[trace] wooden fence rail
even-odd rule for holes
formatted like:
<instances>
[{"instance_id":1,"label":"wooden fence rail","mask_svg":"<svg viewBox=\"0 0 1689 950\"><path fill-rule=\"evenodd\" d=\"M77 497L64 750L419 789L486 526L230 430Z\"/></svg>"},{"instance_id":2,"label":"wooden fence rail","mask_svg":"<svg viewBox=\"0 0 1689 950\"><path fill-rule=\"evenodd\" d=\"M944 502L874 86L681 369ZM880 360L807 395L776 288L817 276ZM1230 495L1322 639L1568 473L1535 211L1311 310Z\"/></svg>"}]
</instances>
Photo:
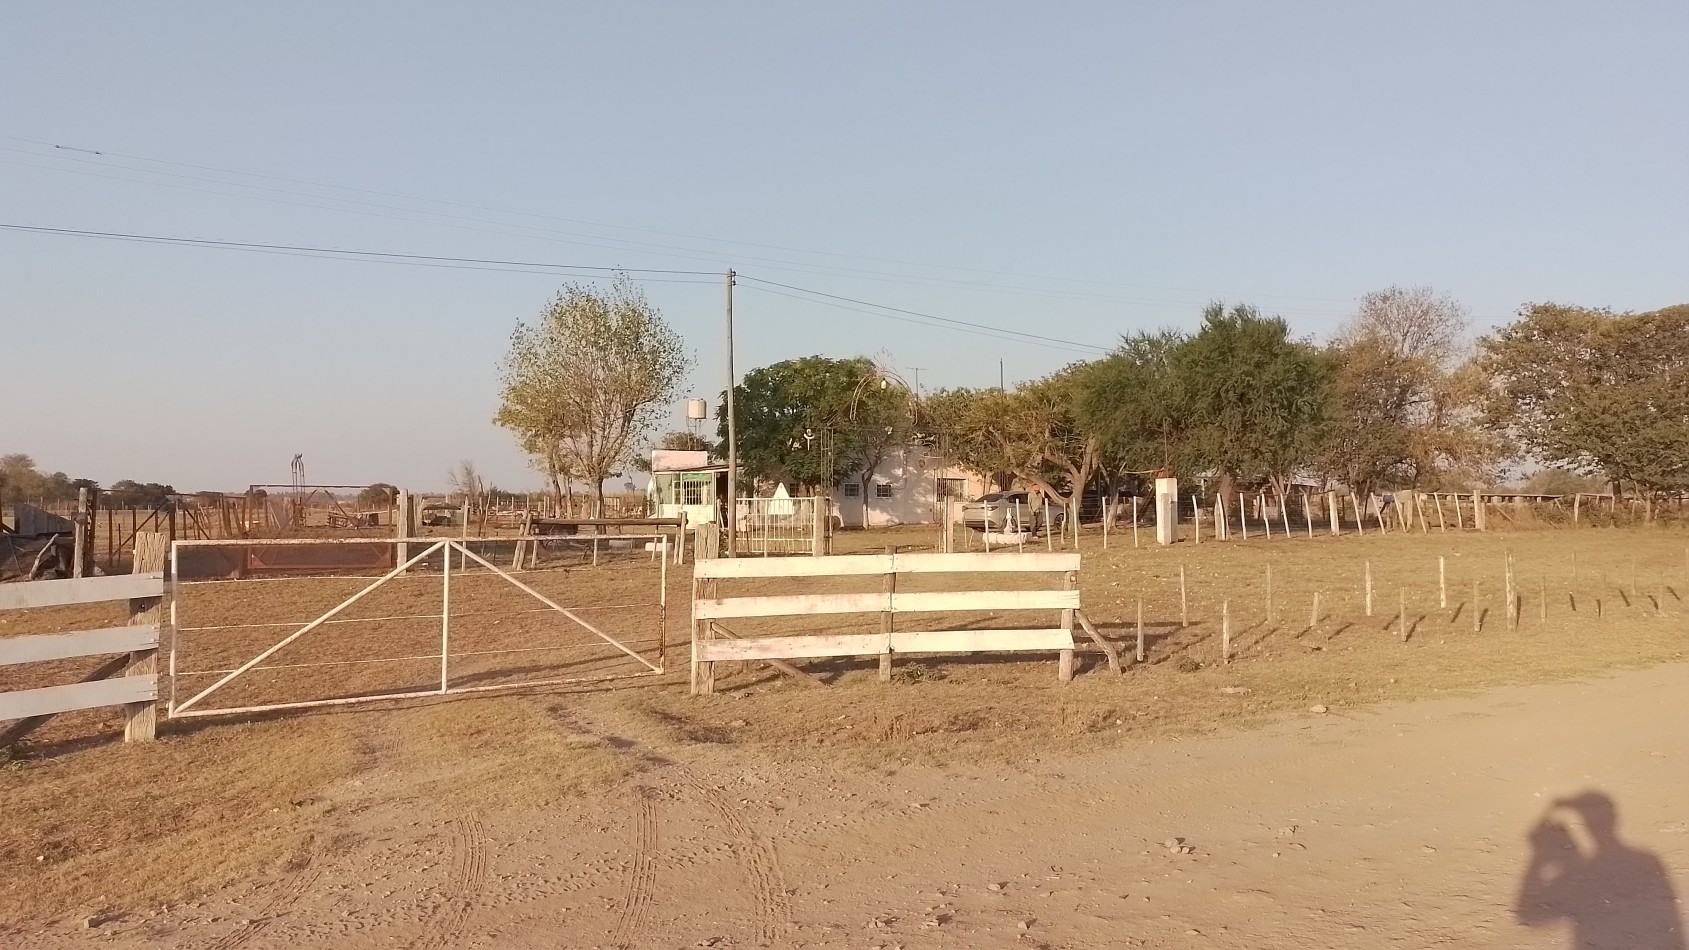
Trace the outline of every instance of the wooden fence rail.
<instances>
[{"instance_id":1,"label":"wooden fence rail","mask_svg":"<svg viewBox=\"0 0 1689 950\"><path fill-rule=\"evenodd\" d=\"M766 661L791 674L813 679L780 660L837 657L880 657L882 680L889 679L893 655L989 652L1057 652L1060 657L1058 675L1064 682L1072 677L1075 620L1092 632L1082 617L1078 577L1081 555L1069 553L973 554L973 553L826 556L807 559L733 559L698 561L694 569L692 650L692 692L713 693L716 661ZM879 633L795 635L744 637L722 625L724 619L879 613L882 625ZM1060 611L1057 626L1008 629L896 630L895 619L899 614L977 611L1035 611ZM899 592L895 580L902 574L1060 574L1061 589ZM771 595L719 596L717 582L770 579L836 578L882 576L881 590L859 593L803 593ZM1095 633L1090 634L1118 669L1118 654Z\"/></svg>"},{"instance_id":2,"label":"wooden fence rail","mask_svg":"<svg viewBox=\"0 0 1689 950\"><path fill-rule=\"evenodd\" d=\"M0 747L8 746L58 713L117 705L126 707L125 739L143 741L154 738L158 689L156 661L160 638L159 626L154 622L121 627L15 637L0 639L0 665L13 665L119 654L77 682L0 693L0 721L15 721L0 733ZM0 586L0 609L24 609L121 600L129 601L138 620L157 620L154 607L165 591L162 571L9 584ZM143 539L137 550L138 560L157 561L156 544Z\"/></svg>"}]
</instances>

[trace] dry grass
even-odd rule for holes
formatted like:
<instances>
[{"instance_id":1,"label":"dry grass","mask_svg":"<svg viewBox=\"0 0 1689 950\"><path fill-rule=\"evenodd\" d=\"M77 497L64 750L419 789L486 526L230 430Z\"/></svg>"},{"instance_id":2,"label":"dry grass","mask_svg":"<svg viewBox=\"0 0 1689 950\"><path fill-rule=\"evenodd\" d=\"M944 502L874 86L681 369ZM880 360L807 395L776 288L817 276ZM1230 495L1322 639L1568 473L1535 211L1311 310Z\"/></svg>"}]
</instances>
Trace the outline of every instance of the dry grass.
<instances>
[{"instance_id":1,"label":"dry grass","mask_svg":"<svg viewBox=\"0 0 1689 950\"><path fill-rule=\"evenodd\" d=\"M522 809L623 783L633 770L703 749L756 762L817 759L866 767L987 760L1016 762L1148 737L1235 726L1321 704L1338 709L1681 659L1689 646L1685 535L1675 530L1584 530L1299 539L1135 549L1117 533L1105 553L1095 532L1082 539L1084 611L1130 654L1136 600L1143 597L1150 661L1114 677L1090 654L1072 685L1057 684L1054 659L950 658L900 663L894 683L880 684L872 661L809 662L834 688L808 688L756 664L719 673L717 697L688 697L682 676L461 698L164 724L162 741L146 747L117 744L116 713L65 715L42 732L25 760L0 769L7 821L0 840L0 922L20 922L153 904L332 852L359 829L358 813L378 805L423 815L456 809ZM438 677L437 661L394 667L356 662L437 644L437 626L423 621L372 621L331 628L277 661L346 663L284 670L245 686L231 701L271 701L427 684ZM515 591L485 578L454 583L454 653L551 644L567 626ZM189 588L180 606L185 624L308 620L360 582L252 582ZM602 606L631 603L654 591L653 565L638 560L529 576L550 594L598 608L602 622L653 633L656 616L619 616ZM479 682L517 682L618 661L613 651L579 636L539 654L463 658L456 671ZM249 655L279 628L200 633L186 669L216 668ZM118 622L100 608L4 614L0 637ZM424 579L357 606L353 620L437 609L438 590ZM930 528L844 534L838 550L930 549L938 534ZM670 571L669 666L684 673L688 578ZM1524 607L1518 630L1506 629L1500 595L1505 551L1512 551ZM1231 601L1235 657L1221 663L1218 624L1221 600ZM1375 617L1365 617L1361 584L1368 559L1376 582ZM1188 577L1190 626L1179 626L1179 565ZM1446 557L1450 607L1437 602L1437 557ZM1395 623L1399 591L1406 591L1410 634L1404 642ZM1484 631L1472 632L1471 582L1477 578ZM1266 566L1273 569L1275 617L1265 618ZM1322 620L1308 629L1314 590L1322 592ZM13 667L0 688L33 686ZM1542 581L1550 594L1548 620L1540 620Z\"/></svg>"}]
</instances>

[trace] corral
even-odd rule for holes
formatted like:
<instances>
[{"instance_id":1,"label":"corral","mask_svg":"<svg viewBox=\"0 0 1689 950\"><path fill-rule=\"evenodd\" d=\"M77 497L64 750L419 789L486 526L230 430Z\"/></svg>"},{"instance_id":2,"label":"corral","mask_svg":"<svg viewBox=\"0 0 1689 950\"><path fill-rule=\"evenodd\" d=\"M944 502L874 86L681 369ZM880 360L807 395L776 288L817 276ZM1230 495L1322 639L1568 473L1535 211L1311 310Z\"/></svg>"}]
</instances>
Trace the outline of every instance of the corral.
<instances>
[{"instance_id":1,"label":"corral","mask_svg":"<svg viewBox=\"0 0 1689 950\"><path fill-rule=\"evenodd\" d=\"M425 811L453 801L497 813L567 800L589 788L622 795L656 756L679 763L726 754L739 769L824 759L857 768L1025 761L1167 734L1184 735L1317 706L1343 707L1660 662L1685 656L1689 549L1674 529L1578 529L1313 537L1136 548L1090 530L1080 536L1082 608L1129 663L1123 676L1108 675L1101 651L1080 651L1072 684L1058 684L1048 656L981 655L900 661L884 684L875 657L790 661L831 687L819 689L753 661L718 664L715 698L687 696L689 569L630 546L593 564L590 551L512 577L666 668L661 675L470 557L451 562L448 686L501 688L484 697L366 703L161 721L158 744L115 746L118 711L65 714L35 734L0 777L10 825L0 843L0 864L29 869L0 884L5 919L23 922L130 910L352 847L347 803L379 804L347 783L389 789ZM437 550L188 710L213 711L439 690L445 552ZM368 586L381 572L358 575L176 580L177 705ZM5 615L0 637L122 624L122 610L87 605ZM931 529L841 534L841 553L933 551ZM0 670L0 690L22 688L39 675L84 673L72 660ZM1003 625L992 611L934 617L943 630ZM469 548L508 573L514 542ZM791 594L789 578L744 581L746 595ZM858 630L812 615L790 630ZM964 589L1001 581L959 574ZM1142 616L1144 663L1132 664ZM876 634L881 619L869 614L859 630ZM1510 563L1515 614L1505 609Z\"/></svg>"}]
</instances>

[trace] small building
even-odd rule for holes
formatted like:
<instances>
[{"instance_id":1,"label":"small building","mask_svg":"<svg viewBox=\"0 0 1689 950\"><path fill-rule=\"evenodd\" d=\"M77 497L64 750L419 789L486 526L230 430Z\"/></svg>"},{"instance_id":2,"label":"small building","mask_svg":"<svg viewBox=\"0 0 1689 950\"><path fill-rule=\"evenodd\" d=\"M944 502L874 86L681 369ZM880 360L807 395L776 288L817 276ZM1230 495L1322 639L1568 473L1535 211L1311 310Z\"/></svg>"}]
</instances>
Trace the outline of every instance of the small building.
<instances>
[{"instance_id":1,"label":"small building","mask_svg":"<svg viewBox=\"0 0 1689 950\"><path fill-rule=\"evenodd\" d=\"M920 446L908 446L890 451L864 482L860 473L844 479L835 491L836 523L846 528L877 527L905 524L937 524L943 520L945 501L969 501L996 489L988 480L974 472L949 464Z\"/></svg>"},{"instance_id":2,"label":"small building","mask_svg":"<svg viewBox=\"0 0 1689 950\"><path fill-rule=\"evenodd\" d=\"M707 451L653 449L652 454L651 479L647 489L655 516L662 518L675 518L684 516L688 525L715 523L718 519L719 504L726 492L727 465L711 462Z\"/></svg>"}]
</instances>

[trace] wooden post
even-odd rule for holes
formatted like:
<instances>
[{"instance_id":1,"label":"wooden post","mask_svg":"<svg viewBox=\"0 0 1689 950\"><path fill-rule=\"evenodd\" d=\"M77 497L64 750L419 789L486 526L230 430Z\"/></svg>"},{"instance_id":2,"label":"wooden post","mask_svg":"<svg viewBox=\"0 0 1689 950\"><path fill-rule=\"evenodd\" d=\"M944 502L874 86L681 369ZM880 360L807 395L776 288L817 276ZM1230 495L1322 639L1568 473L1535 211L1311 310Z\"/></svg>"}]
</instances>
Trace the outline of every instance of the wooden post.
<instances>
[{"instance_id":1,"label":"wooden post","mask_svg":"<svg viewBox=\"0 0 1689 950\"><path fill-rule=\"evenodd\" d=\"M1281 492L1279 496L1279 506L1284 534L1287 539L1290 537L1290 527L1288 517L1288 507L1285 495Z\"/></svg>"},{"instance_id":2,"label":"wooden post","mask_svg":"<svg viewBox=\"0 0 1689 950\"><path fill-rule=\"evenodd\" d=\"M1139 501L1138 497L1134 495L1132 501L1132 517L1133 539L1135 549L1140 546L1139 535L1139 514L1138 505Z\"/></svg>"},{"instance_id":3,"label":"wooden post","mask_svg":"<svg viewBox=\"0 0 1689 950\"><path fill-rule=\"evenodd\" d=\"M1579 523L1581 504L1581 492L1574 493L1573 518L1573 523L1575 528Z\"/></svg>"},{"instance_id":4,"label":"wooden post","mask_svg":"<svg viewBox=\"0 0 1689 950\"><path fill-rule=\"evenodd\" d=\"M1136 607L1136 662L1141 663L1146 661L1145 638L1145 633L1143 619L1143 607L1142 598L1138 597Z\"/></svg>"},{"instance_id":5,"label":"wooden post","mask_svg":"<svg viewBox=\"0 0 1689 950\"><path fill-rule=\"evenodd\" d=\"M1193 521L1194 543L1199 544L1201 539L1200 522L1200 506L1198 496L1193 495Z\"/></svg>"},{"instance_id":6,"label":"wooden post","mask_svg":"<svg viewBox=\"0 0 1689 950\"><path fill-rule=\"evenodd\" d=\"M1477 633L1481 632L1481 611L1479 607L1479 582L1475 578L1472 583L1472 602L1473 632Z\"/></svg>"},{"instance_id":7,"label":"wooden post","mask_svg":"<svg viewBox=\"0 0 1689 950\"><path fill-rule=\"evenodd\" d=\"M77 506L73 519L73 547L72 578L80 578L85 576L85 566L92 550L92 522L88 517L90 492L87 487L78 488Z\"/></svg>"},{"instance_id":8,"label":"wooden post","mask_svg":"<svg viewBox=\"0 0 1689 950\"><path fill-rule=\"evenodd\" d=\"M1444 518L1444 512L1441 506L1440 497L1440 493L1433 493L1434 504L1438 515L1439 531L1446 534L1447 528Z\"/></svg>"},{"instance_id":9,"label":"wooden post","mask_svg":"<svg viewBox=\"0 0 1689 950\"><path fill-rule=\"evenodd\" d=\"M1439 556L1439 603L1441 609L1447 609L1446 563L1446 560L1444 556Z\"/></svg>"},{"instance_id":10,"label":"wooden post","mask_svg":"<svg viewBox=\"0 0 1689 950\"><path fill-rule=\"evenodd\" d=\"M1108 548L1110 517L1110 512L1109 499L1105 497L1102 501L1102 546L1105 552Z\"/></svg>"},{"instance_id":11,"label":"wooden post","mask_svg":"<svg viewBox=\"0 0 1689 950\"><path fill-rule=\"evenodd\" d=\"M1405 595L1405 589L1399 589L1399 611L1398 618L1399 636L1404 643L1408 636L1408 631L1406 618Z\"/></svg>"},{"instance_id":12,"label":"wooden post","mask_svg":"<svg viewBox=\"0 0 1689 950\"><path fill-rule=\"evenodd\" d=\"M1310 502L1310 495L1305 489L1301 494L1302 505L1306 524L1307 534L1311 540L1314 536L1314 528Z\"/></svg>"},{"instance_id":13,"label":"wooden post","mask_svg":"<svg viewBox=\"0 0 1689 950\"><path fill-rule=\"evenodd\" d=\"M166 570L170 540L166 532L137 532L134 538L132 573L149 573ZM156 700L124 704L125 741L151 741L156 737L157 711ZM130 625L155 625L164 628L160 597L129 599L128 608ZM158 650L156 646L145 650L131 652L124 676L156 676L158 672Z\"/></svg>"},{"instance_id":14,"label":"wooden post","mask_svg":"<svg viewBox=\"0 0 1689 950\"><path fill-rule=\"evenodd\" d=\"M817 493L812 500L813 515L812 532L812 556L817 557L826 556L826 544L829 521L827 514L829 507L827 496Z\"/></svg>"},{"instance_id":15,"label":"wooden post","mask_svg":"<svg viewBox=\"0 0 1689 950\"><path fill-rule=\"evenodd\" d=\"M1048 496L1043 497L1043 505L1044 517L1043 521L1046 538L1046 545L1047 551L1053 551L1053 542L1052 527L1049 514L1049 505ZM1065 545L1065 533L1064 535L1064 547Z\"/></svg>"},{"instance_id":16,"label":"wooden post","mask_svg":"<svg viewBox=\"0 0 1689 950\"><path fill-rule=\"evenodd\" d=\"M894 614L888 609L880 612L880 631L886 638L879 660L879 678L881 682L890 682L892 675L892 656L890 646L891 635L894 630ZM894 550L891 546L885 546L885 553L891 557L892 563L882 581L882 591L886 596L888 608L895 594L896 582L896 568ZM1070 612L1064 611L1064 618L1068 617Z\"/></svg>"},{"instance_id":17,"label":"wooden post","mask_svg":"<svg viewBox=\"0 0 1689 950\"><path fill-rule=\"evenodd\" d=\"M1455 525L1458 531L1463 528L1463 520L1460 502L1460 493L1454 493L1453 498L1456 516L1455 521Z\"/></svg>"},{"instance_id":18,"label":"wooden post","mask_svg":"<svg viewBox=\"0 0 1689 950\"><path fill-rule=\"evenodd\" d=\"M1480 531L1487 530L1487 514L1482 493L1478 490L1473 491L1474 527Z\"/></svg>"},{"instance_id":19,"label":"wooden post","mask_svg":"<svg viewBox=\"0 0 1689 950\"><path fill-rule=\"evenodd\" d=\"M1372 576L1370 568L1370 560L1365 560L1364 587L1364 594L1365 614L1368 618L1373 616L1373 585Z\"/></svg>"},{"instance_id":20,"label":"wooden post","mask_svg":"<svg viewBox=\"0 0 1689 950\"><path fill-rule=\"evenodd\" d=\"M1363 537L1365 533L1364 520L1362 516L1361 506L1359 500L1358 495L1351 490L1350 495L1357 532Z\"/></svg>"},{"instance_id":21,"label":"wooden post","mask_svg":"<svg viewBox=\"0 0 1689 950\"><path fill-rule=\"evenodd\" d=\"M1231 629L1229 611L1229 599L1222 602L1222 638L1221 649L1223 662L1229 663L1231 654Z\"/></svg>"},{"instance_id":22,"label":"wooden post","mask_svg":"<svg viewBox=\"0 0 1689 950\"><path fill-rule=\"evenodd\" d=\"M1188 627L1188 607L1185 564L1180 563L1180 592L1181 614L1181 628Z\"/></svg>"},{"instance_id":23,"label":"wooden post","mask_svg":"<svg viewBox=\"0 0 1689 950\"><path fill-rule=\"evenodd\" d=\"M1511 553L1504 551L1504 592L1506 600L1504 615L1508 629L1513 630L1517 628L1517 606L1512 572Z\"/></svg>"},{"instance_id":24,"label":"wooden post","mask_svg":"<svg viewBox=\"0 0 1689 950\"><path fill-rule=\"evenodd\" d=\"M1329 529L1333 536L1341 536L1341 529L1339 505L1336 493L1332 491L1326 493Z\"/></svg>"},{"instance_id":25,"label":"wooden post","mask_svg":"<svg viewBox=\"0 0 1689 950\"><path fill-rule=\"evenodd\" d=\"M1264 491L1258 494L1258 502L1257 509L1260 515L1266 539L1270 541L1271 535L1271 521Z\"/></svg>"},{"instance_id":26,"label":"wooden post","mask_svg":"<svg viewBox=\"0 0 1689 950\"><path fill-rule=\"evenodd\" d=\"M1309 631L1316 630L1319 621L1320 613L1320 592L1316 590L1313 596L1312 608L1310 618Z\"/></svg>"},{"instance_id":27,"label":"wooden post","mask_svg":"<svg viewBox=\"0 0 1689 950\"><path fill-rule=\"evenodd\" d=\"M1223 496L1216 494L1215 522L1215 534L1216 540L1230 540L1230 529Z\"/></svg>"},{"instance_id":28,"label":"wooden post","mask_svg":"<svg viewBox=\"0 0 1689 950\"><path fill-rule=\"evenodd\" d=\"M1247 540L1248 536L1247 531L1247 516L1245 498L1241 490L1238 494L1238 503L1239 519L1241 530L1241 536L1242 540Z\"/></svg>"},{"instance_id":29,"label":"wooden post","mask_svg":"<svg viewBox=\"0 0 1689 950\"><path fill-rule=\"evenodd\" d=\"M1074 658L1074 649L1070 646L1060 651L1058 663L1058 681L1065 683L1071 681L1073 676ZM1070 644L1075 621L1074 610L1070 608L1061 611L1061 626L1067 632ZM1064 590L1078 590L1078 573L1069 571L1064 574Z\"/></svg>"},{"instance_id":30,"label":"wooden post","mask_svg":"<svg viewBox=\"0 0 1689 950\"><path fill-rule=\"evenodd\" d=\"M1371 503L1374 509L1374 513L1378 523L1381 535L1388 533L1385 521L1382 514L1382 502L1381 497L1369 494L1369 503Z\"/></svg>"},{"instance_id":31,"label":"wooden post","mask_svg":"<svg viewBox=\"0 0 1689 950\"><path fill-rule=\"evenodd\" d=\"M1422 535L1428 533L1429 528L1424 508L1422 502L1422 494L1416 491L1412 493L1415 510L1415 517L1421 530Z\"/></svg>"}]
</instances>

